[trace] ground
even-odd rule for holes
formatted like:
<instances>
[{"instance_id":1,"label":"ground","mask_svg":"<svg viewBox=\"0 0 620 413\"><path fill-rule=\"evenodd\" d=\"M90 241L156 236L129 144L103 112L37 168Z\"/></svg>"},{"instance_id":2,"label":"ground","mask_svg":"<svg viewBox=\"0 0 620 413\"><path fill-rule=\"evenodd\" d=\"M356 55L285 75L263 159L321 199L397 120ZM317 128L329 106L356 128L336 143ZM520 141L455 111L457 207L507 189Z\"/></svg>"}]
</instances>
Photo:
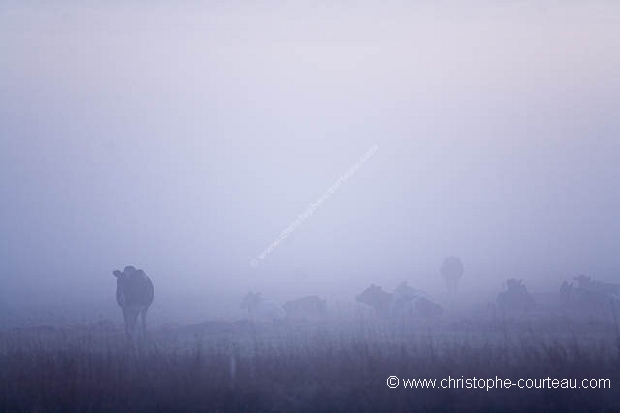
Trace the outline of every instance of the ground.
<instances>
[{"instance_id":1,"label":"ground","mask_svg":"<svg viewBox=\"0 0 620 413\"><path fill-rule=\"evenodd\" d=\"M246 412L339 411L345 412L420 411L519 411L556 412L585 411L620 412L620 333L611 313L578 317L560 311L555 312L510 315L486 314L448 314L440 320L381 321L368 317L336 317L310 324L296 323L255 324L245 321L213 321L197 324L160 326L150 329L148 340L138 348L131 348L124 341L122 326L106 321L90 324L34 326L2 329L0 338L0 410L14 412L178 412L225 411ZM522 388L438 388L441 380L449 377L480 380L574 379L580 387L583 379L609 379L608 383L597 381L598 389ZM435 379L435 389L406 388L402 379ZM398 376L398 388L389 388L387 381L390 376Z\"/></svg>"}]
</instances>

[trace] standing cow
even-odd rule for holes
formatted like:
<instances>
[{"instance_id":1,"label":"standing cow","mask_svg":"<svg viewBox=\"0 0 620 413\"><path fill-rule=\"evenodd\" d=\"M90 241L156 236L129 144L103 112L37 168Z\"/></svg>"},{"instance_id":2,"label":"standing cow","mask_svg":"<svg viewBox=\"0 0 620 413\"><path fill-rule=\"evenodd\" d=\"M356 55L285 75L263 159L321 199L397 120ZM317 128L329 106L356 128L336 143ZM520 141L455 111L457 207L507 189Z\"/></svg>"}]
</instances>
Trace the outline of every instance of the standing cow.
<instances>
[{"instance_id":1,"label":"standing cow","mask_svg":"<svg viewBox=\"0 0 620 413\"><path fill-rule=\"evenodd\" d=\"M154 298L154 287L152 282L143 270L139 270L130 265L124 268L123 273L117 270L113 271L113 275L117 278L117 285L116 298L119 305L122 308L125 326L126 338L131 341L133 338L137 338L136 331L138 316L141 315L141 323L140 327L141 337L144 338L146 331L146 319L147 311L153 302Z\"/></svg>"},{"instance_id":2,"label":"standing cow","mask_svg":"<svg viewBox=\"0 0 620 413\"><path fill-rule=\"evenodd\" d=\"M386 292L380 286L373 284L356 297L356 301L373 307L378 317L385 319L407 319L413 317L417 317L429 319L443 315L443 308L438 304L432 301L421 291L411 287L405 282L401 282L397 287L393 293Z\"/></svg>"},{"instance_id":3,"label":"standing cow","mask_svg":"<svg viewBox=\"0 0 620 413\"><path fill-rule=\"evenodd\" d=\"M283 308L286 313L286 318L290 320L306 322L324 320L327 314L326 301L315 295L309 295L311 296L306 296L284 303Z\"/></svg>"},{"instance_id":4,"label":"standing cow","mask_svg":"<svg viewBox=\"0 0 620 413\"><path fill-rule=\"evenodd\" d=\"M462 262L459 257L451 256L445 259L442 264L440 270L441 275L444 280L445 281L448 293L453 294L457 293L458 287L458 281L461 279L464 272L464 267Z\"/></svg>"},{"instance_id":5,"label":"standing cow","mask_svg":"<svg viewBox=\"0 0 620 413\"><path fill-rule=\"evenodd\" d=\"M506 291L500 292L497 297L497 304L500 310L507 312L524 312L532 309L535 305L535 301L528 291L526 287L520 279L511 279L506 280Z\"/></svg>"}]
</instances>

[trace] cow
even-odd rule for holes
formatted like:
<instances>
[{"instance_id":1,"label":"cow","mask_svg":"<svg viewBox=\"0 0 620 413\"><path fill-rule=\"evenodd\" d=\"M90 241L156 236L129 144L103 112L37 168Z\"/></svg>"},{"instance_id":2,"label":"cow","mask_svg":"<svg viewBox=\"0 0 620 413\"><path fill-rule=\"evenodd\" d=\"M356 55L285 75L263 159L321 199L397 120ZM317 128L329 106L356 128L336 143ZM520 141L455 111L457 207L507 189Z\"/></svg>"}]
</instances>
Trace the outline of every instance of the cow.
<instances>
[{"instance_id":1,"label":"cow","mask_svg":"<svg viewBox=\"0 0 620 413\"><path fill-rule=\"evenodd\" d=\"M147 312L154 300L154 285L150 279L143 270L136 269L134 266L127 265L122 272L114 269L113 274L117 280L117 284L116 297L118 305L122 308L125 327L126 338L130 341L137 339L137 335L136 331L138 316L141 316L140 332L143 339L146 333L146 318Z\"/></svg>"},{"instance_id":2,"label":"cow","mask_svg":"<svg viewBox=\"0 0 620 413\"><path fill-rule=\"evenodd\" d=\"M442 315L443 314L443 310L442 306L434 302L422 291L409 286L407 282L403 281L398 285L394 291L393 296L392 312L394 316L407 316L411 315L416 316L420 316L423 318L430 318Z\"/></svg>"},{"instance_id":3,"label":"cow","mask_svg":"<svg viewBox=\"0 0 620 413\"><path fill-rule=\"evenodd\" d=\"M378 317L384 319L417 317L428 318L439 316L443 314L443 309L439 304L435 303L421 291L409 286L405 281L398 285L393 293L386 292L378 285L372 284L363 292L356 297L356 301L373 307Z\"/></svg>"},{"instance_id":4,"label":"cow","mask_svg":"<svg viewBox=\"0 0 620 413\"><path fill-rule=\"evenodd\" d=\"M609 296L620 295L620 285L611 283L604 282L592 279L592 277L582 274L574 278L577 282L578 288L585 290L590 291L596 294L605 295Z\"/></svg>"},{"instance_id":5,"label":"cow","mask_svg":"<svg viewBox=\"0 0 620 413\"><path fill-rule=\"evenodd\" d=\"M264 322L271 323L283 320L286 316L286 313L282 307L276 303L263 297L260 292L249 292L242 301L241 308L247 309L250 320L257 322Z\"/></svg>"},{"instance_id":6,"label":"cow","mask_svg":"<svg viewBox=\"0 0 620 413\"><path fill-rule=\"evenodd\" d=\"M526 287L521 280L511 278L506 281L507 290L498 294L497 299L497 304L499 309L505 312L512 312L527 311L531 309L535 306L535 301L528 291Z\"/></svg>"},{"instance_id":7,"label":"cow","mask_svg":"<svg viewBox=\"0 0 620 413\"><path fill-rule=\"evenodd\" d=\"M365 290L360 294L355 297L356 301L363 304L368 305L374 308L377 316L380 318L386 319L390 318L393 299L392 294L389 293L383 290L381 286L376 285L373 283Z\"/></svg>"},{"instance_id":8,"label":"cow","mask_svg":"<svg viewBox=\"0 0 620 413\"><path fill-rule=\"evenodd\" d=\"M449 293L455 293L457 290L459 280L462 276L464 272L464 267L462 262L459 257L451 256L445 259L442 264L440 271L441 275L445 281L447 289Z\"/></svg>"},{"instance_id":9,"label":"cow","mask_svg":"<svg viewBox=\"0 0 620 413\"><path fill-rule=\"evenodd\" d=\"M559 289L561 303L569 307L579 308L583 310L592 310L597 311L607 309L609 305L620 305L620 285L595 280L588 276L582 274L574 278L577 284L575 285L571 282L564 281Z\"/></svg>"},{"instance_id":10,"label":"cow","mask_svg":"<svg viewBox=\"0 0 620 413\"><path fill-rule=\"evenodd\" d=\"M309 296L305 296L298 299L286 302L283 307L286 313L286 318L290 320L301 321L314 321L324 319L326 316L326 301L315 295L311 295Z\"/></svg>"}]
</instances>

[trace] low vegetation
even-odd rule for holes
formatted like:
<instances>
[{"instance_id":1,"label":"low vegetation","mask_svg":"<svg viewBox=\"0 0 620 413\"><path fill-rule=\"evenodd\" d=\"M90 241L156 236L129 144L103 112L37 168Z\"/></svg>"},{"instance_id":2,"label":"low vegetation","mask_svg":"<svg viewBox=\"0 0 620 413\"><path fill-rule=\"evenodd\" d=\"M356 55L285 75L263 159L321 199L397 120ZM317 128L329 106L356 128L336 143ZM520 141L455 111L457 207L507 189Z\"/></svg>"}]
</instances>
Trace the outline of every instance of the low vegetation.
<instances>
[{"instance_id":1,"label":"low vegetation","mask_svg":"<svg viewBox=\"0 0 620 413\"><path fill-rule=\"evenodd\" d=\"M259 326L244 323L213 323L153 331L148 342L138 349L125 348L121 329L93 326L7 330L0 337L0 412L252 412L385 412L406 411L477 412L496 411L577 412L620 412L620 349L613 323L590 321L576 325L558 320L529 322L503 320L489 325L463 322L438 326L420 324L408 326L369 322L334 323L317 326L291 325ZM611 389L430 389L388 388L386 380L393 375L403 378L461 378L541 379L610 379Z\"/></svg>"}]
</instances>

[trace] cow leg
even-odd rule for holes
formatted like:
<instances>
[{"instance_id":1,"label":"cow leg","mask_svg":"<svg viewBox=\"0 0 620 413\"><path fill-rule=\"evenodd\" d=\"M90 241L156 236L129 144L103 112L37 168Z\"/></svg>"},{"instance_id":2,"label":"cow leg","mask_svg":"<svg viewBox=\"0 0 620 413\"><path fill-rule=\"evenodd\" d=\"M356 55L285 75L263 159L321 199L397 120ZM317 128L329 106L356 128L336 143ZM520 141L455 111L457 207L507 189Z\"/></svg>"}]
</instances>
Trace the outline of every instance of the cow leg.
<instances>
[{"instance_id":1,"label":"cow leg","mask_svg":"<svg viewBox=\"0 0 620 413\"><path fill-rule=\"evenodd\" d=\"M137 334L137 325L139 313L140 312L137 308L133 307L127 307L124 312L126 325L126 334L128 341L135 341Z\"/></svg>"},{"instance_id":2,"label":"cow leg","mask_svg":"<svg viewBox=\"0 0 620 413\"><path fill-rule=\"evenodd\" d=\"M145 307L145 309L141 311L141 326L142 338L145 338L146 336L146 320L147 310Z\"/></svg>"},{"instance_id":3,"label":"cow leg","mask_svg":"<svg viewBox=\"0 0 620 413\"><path fill-rule=\"evenodd\" d=\"M131 323L130 316L127 309L124 308L123 311L123 316L124 320L125 328L126 339L129 341L131 337L130 324Z\"/></svg>"}]
</instances>

